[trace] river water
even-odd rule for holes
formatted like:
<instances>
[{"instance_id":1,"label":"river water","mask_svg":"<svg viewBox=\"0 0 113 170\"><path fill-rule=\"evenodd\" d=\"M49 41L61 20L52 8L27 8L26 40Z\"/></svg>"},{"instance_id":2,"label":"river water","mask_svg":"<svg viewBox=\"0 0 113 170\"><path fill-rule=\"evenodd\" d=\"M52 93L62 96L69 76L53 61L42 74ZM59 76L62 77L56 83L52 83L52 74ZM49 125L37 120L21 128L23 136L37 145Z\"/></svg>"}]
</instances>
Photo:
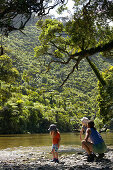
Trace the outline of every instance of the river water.
<instances>
[{"instance_id":1,"label":"river water","mask_svg":"<svg viewBox=\"0 0 113 170\"><path fill-rule=\"evenodd\" d=\"M48 134L21 134L15 135L16 134L12 135L0 135L0 150L9 148L20 147L38 147L47 146L51 146L51 136ZM61 145L66 146L71 146L69 145L74 146L74 145L76 146L80 146L81 144L79 137L79 133L61 133ZM101 133L102 136L105 142L108 146L113 146L113 133L108 132L106 133Z\"/></svg>"}]
</instances>

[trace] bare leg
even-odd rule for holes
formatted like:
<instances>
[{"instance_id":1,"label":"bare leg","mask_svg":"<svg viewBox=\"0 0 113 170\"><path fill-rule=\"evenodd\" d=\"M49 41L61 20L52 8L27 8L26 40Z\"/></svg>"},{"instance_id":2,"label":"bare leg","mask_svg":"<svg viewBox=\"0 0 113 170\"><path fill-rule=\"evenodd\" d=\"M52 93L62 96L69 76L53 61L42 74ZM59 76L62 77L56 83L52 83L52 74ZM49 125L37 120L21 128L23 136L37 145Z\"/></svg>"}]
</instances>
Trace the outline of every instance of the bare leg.
<instances>
[{"instance_id":1,"label":"bare leg","mask_svg":"<svg viewBox=\"0 0 113 170\"><path fill-rule=\"evenodd\" d=\"M59 163L58 156L58 152L55 152L55 155L56 161L54 162Z\"/></svg>"},{"instance_id":2,"label":"bare leg","mask_svg":"<svg viewBox=\"0 0 113 170\"><path fill-rule=\"evenodd\" d=\"M82 148L84 148L86 152L90 155L92 152L93 148L93 144L87 141L83 140L82 143Z\"/></svg>"},{"instance_id":3,"label":"bare leg","mask_svg":"<svg viewBox=\"0 0 113 170\"><path fill-rule=\"evenodd\" d=\"M55 157L55 150L54 149L52 150L53 160Z\"/></svg>"},{"instance_id":4,"label":"bare leg","mask_svg":"<svg viewBox=\"0 0 113 170\"><path fill-rule=\"evenodd\" d=\"M58 159L58 152L55 152L55 158Z\"/></svg>"}]
</instances>

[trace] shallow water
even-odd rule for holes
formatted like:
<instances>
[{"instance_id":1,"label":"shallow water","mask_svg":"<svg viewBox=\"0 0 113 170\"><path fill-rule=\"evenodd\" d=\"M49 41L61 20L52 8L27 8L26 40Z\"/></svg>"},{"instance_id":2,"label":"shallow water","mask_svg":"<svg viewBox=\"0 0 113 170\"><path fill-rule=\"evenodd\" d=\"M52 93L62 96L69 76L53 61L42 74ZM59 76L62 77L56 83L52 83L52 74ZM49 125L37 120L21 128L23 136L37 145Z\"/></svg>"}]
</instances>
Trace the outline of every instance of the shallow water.
<instances>
[{"instance_id":1,"label":"shallow water","mask_svg":"<svg viewBox=\"0 0 113 170\"><path fill-rule=\"evenodd\" d=\"M18 147L36 147L47 146L51 146L51 136L48 134L21 134L15 135L16 134L12 135L0 135L0 150L2 149ZM80 146L81 144L79 137L79 133L61 133L61 145L66 146L71 146L75 145L76 146ZM102 136L105 142L108 146L113 146L113 133L109 133L111 132L107 133L101 133Z\"/></svg>"}]
</instances>

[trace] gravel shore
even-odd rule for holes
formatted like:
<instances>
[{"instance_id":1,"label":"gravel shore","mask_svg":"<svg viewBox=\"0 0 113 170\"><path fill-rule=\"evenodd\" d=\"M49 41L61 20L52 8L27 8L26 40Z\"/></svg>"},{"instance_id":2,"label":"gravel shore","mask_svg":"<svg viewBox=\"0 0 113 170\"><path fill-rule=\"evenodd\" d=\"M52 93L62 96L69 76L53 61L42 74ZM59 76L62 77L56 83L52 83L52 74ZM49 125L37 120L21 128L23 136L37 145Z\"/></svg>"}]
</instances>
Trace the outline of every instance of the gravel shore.
<instances>
[{"instance_id":1,"label":"gravel shore","mask_svg":"<svg viewBox=\"0 0 113 170\"><path fill-rule=\"evenodd\" d=\"M113 148L109 147L108 148L106 154L105 152L105 157L100 160L96 159L95 160L94 162L87 162L87 157L81 147L76 147L76 148L72 146L67 147L61 146L59 150L59 164L50 161L52 157L53 156L49 154L51 147L26 147L12 148L14 149L9 148L2 150L0 150L0 170L113 170Z\"/></svg>"}]
</instances>

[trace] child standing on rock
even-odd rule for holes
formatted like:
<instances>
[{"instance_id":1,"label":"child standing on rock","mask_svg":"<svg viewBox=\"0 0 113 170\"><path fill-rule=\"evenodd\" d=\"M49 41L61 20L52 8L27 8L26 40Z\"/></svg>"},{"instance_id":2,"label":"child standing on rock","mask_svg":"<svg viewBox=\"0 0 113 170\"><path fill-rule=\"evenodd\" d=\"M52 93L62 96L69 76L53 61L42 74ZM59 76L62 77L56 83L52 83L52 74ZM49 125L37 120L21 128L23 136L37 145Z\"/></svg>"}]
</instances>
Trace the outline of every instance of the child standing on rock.
<instances>
[{"instance_id":1,"label":"child standing on rock","mask_svg":"<svg viewBox=\"0 0 113 170\"><path fill-rule=\"evenodd\" d=\"M83 117L81 120L82 124L82 127L80 131L80 139L82 142L82 134L85 134L87 129L87 124L89 120L87 117Z\"/></svg>"},{"instance_id":2,"label":"child standing on rock","mask_svg":"<svg viewBox=\"0 0 113 170\"><path fill-rule=\"evenodd\" d=\"M104 153L106 150L106 146L103 139L102 138L100 134L99 134L94 126L94 121L90 120L89 119L87 126L86 134L84 140L82 142L82 149L83 147L88 154L88 158L87 161L89 162L94 161L95 154L92 153L97 153L99 154L98 158L100 158L104 157ZM91 142L88 141L89 138Z\"/></svg>"},{"instance_id":3,"label":"child standing on rock","mask_svg":"<svg viewBox=\"0 0 113 170\"><path fill-rule=\"evenodd\" d=\"M51 124L48 130L50 131L50 135L52 136L52 152L53 158L52 162L59 163L58 156L58 151L61 138L60 139L60 134L58 130L59 129L57 129L55 124Z\"/></svg>"}]
</instances>

